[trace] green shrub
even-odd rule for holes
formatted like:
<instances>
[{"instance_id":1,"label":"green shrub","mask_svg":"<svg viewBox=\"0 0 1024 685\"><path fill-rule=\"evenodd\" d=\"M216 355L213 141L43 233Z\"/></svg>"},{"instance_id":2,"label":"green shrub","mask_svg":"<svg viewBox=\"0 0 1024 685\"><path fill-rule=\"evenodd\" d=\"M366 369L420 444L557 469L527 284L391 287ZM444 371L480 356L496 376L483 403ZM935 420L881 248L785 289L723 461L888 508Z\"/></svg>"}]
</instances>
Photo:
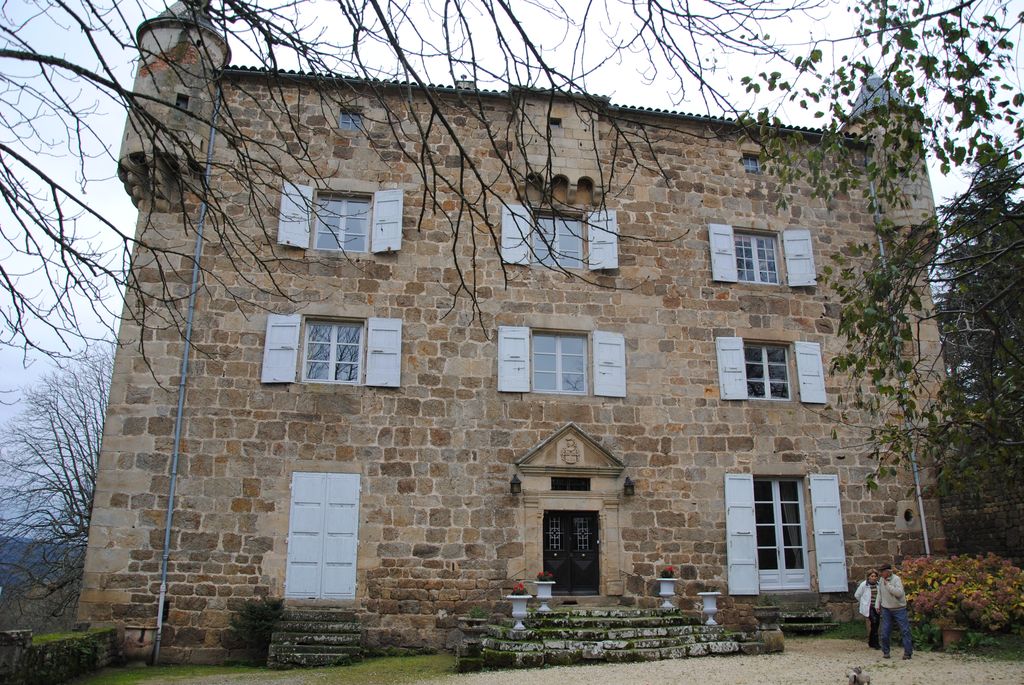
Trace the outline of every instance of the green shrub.
<instances>
[{"instance_id":1,"label":"green shrub","mask_svg":"<svg viewBox=\"0 0 1024 685\"><path fill-rule=\"evenodd\" d=\"M1009 631L1024 632L1024 571L996 555L990 554L984 557L956 556L949 558L924 557L908 559L901 564L900 573L907 594L908 604L918 622L927 622L939 627L956 627L991 632Z\"/></svg>"},{"instance_id":2,"label":"green shrub","mask_svg":"<svg viewBox=\"0 0 1024 685\"><path fill-rule=\"evenodd\" d=\"M247 602L231 617L231 627L240 639L264 654L268 651L272 635L284 611L284 603L282 599L274 598L265 598Z\"/></svg>"}]
</instances>

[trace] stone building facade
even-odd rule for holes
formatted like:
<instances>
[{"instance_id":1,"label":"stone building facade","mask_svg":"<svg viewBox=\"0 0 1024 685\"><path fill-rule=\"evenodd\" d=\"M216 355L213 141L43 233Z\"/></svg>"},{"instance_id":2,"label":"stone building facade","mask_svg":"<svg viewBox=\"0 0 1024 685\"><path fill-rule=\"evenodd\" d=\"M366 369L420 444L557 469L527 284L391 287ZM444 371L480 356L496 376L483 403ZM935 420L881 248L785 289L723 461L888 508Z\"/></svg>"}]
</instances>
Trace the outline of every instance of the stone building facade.
<instances>
[{"instance_id":1,"label":"stone building facade","mask_svg":"<svg viewBox=\"0 0 1024 685\"><path fill-rule=\"evenodd\" d=\"M841 600L868 567L923 549L918 508L902 478L865 486L875 464L864 455L864 416L835 409L846 379L827 372L845 342L836 334L839 311L820 271L847 243L871 241L874 223L867 201L851 194L820 200L804 185L782 187L759 169L757 150L727 121L607 106L605 115L527 91L476 94L491 119L546 132L499 158L478 119L461 114L459 90L437 87L428 94L458 123L465 154L476 158L497 201L486 207L497 246L475 252L476 301L453 297L462 279L450 255L471 256L470 240L453 242L451 217L426 200L419 168L395 148L381 103L407 107L410 90L346 81L357 107L331 113L312 79L226 67L217 82L238 127L252 138L282 134L267 103L285 99L306 147L256 199L226 171L215 172L211 183L229 202L255 253L288 263L249 300L238 297L239 284L267 277L257 269L243 274L211 237L202 250L206 279L197 297L177 472L171 468L180 364L185 348L178 328L140 330L128 317L121 327L79 612L85 622L124 627L131 639L150 640L160 614L166 660L214 661L231 655L230 614L243 600L268 596L354 608L372 645L442 646L453 617L473 606L499 608L512 583L548 568L557 575L556 595L597 597L608 603L654 605L653 579L666 564L681 568L683 603L707 588L722 590L725 622L741 623L761 593L817 593L823 603ZM181 280L187 285L196 204L161 200L159 156L128 126L121 172L140 207L139 236L181 248ZM159 59L181 59L202 35L207 49L220 45L209 26L172 11L139 30L157 45L138 78L188 78L160 68ZM615 116L658 132L657 166L616 145ZM156 270L140 249L134 271L147 293L184 292L176 277ZM175 497L168 547L166 605L158 608L166 513L173 476ZM181 88L204 118L212 109L213 89L199 77ZM547 178L508 173L550 152ZM924 506L934 546L943 543L934 499ZM442 160L458 157L443 133L429 139ZM416 90L411 107L427 111L427 92Z\"/></svg>"}]
</instances>

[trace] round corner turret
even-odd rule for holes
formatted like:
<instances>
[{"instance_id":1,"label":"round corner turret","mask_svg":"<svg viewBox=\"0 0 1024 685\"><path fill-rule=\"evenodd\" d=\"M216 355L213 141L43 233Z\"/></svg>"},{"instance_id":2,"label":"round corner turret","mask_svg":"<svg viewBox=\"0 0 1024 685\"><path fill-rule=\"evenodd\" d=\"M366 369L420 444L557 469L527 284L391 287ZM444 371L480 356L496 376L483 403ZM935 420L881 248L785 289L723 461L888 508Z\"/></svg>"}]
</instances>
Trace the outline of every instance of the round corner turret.
<instances>
[{"instance_id":1,"label":"round corner turret","mask_svg":"<svg viewBox=\"0 0 1024 685\"><path fill-rule=\"evenodd\" d=\"M176 2L158 16L146 20L137 28L136 36L140 57L129 114L119 156L118 174L136 206L154 211L176 211L201 169L219 74L230 58L230 50L226 38L215 26L207 13L208 2Z\"/></svg>"}]
</instances>

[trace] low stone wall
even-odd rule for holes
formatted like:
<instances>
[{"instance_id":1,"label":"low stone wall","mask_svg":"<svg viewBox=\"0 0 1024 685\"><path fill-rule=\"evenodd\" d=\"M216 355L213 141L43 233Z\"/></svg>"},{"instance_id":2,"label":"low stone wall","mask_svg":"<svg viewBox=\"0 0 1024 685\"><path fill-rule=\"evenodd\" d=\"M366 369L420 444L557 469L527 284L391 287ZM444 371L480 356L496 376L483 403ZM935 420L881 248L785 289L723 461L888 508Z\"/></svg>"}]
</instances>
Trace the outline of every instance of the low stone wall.
<instances>
[{"instance_id":1,"label":"low stone wall","mask_svg":"<svg viewBox=\"0 0 1024 685\"><path fill-rule=\"evenodd\" d=\"M115 628L108 628L85 632L33 645L32 631L14 631L0 632L0 682L4 685L56 685L119 661Z\"/></svg>"},{"instance_id":2,"label":"low stone wall","mask_svg":"<svg viewBox=\"0 0 1024 685\"><path fill-rule=\"evenodd\" d=\"M954 492L941 496L941 510L949 552L953 554L985 554L992 552L1009 559L1016 565L1024 567L1024 485L1014 478L991 474L986 474L979 485L962 492Z\"/></svg>"}]
</instances>

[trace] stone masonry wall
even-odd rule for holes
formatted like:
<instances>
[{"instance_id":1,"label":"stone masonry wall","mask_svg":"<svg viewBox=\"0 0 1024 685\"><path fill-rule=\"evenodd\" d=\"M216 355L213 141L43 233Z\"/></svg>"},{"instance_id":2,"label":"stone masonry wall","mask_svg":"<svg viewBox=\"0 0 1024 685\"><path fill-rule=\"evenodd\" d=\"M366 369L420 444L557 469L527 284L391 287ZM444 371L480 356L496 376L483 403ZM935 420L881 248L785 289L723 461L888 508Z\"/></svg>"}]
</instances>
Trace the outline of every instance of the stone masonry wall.
<instances>
[{"instance_id":1,"label":"stone masonry wall","mask_svg":"<svg viewBox=\"0 0 1024 685\"><path fill-rule=\"evenodd\" d=\"M312 92L295 85L294 110L308 127L309 159L333 190L362 193L384 186L405 189L404 241L398 253L341 255L274 245L280 187L268 183L265 200L252 205L243 185L222 171L213 180L218 192L239 198L237 213L259 254L289 258L274 275L286 298L248 289L214 239L204 247L204 264L227 280L208 280L199 298L170 561L169 609L162 653L167 660L214 661L236 653L227 628L231 610L253 596L283 596L291 473L298 471L359 473L362 479L356 601L371 643L441 647L450 617L477 603L497 603L513 577L533 576L519 525L521 500L508 493L515 460L570 421L625 463L638 492L620 503L622 567L627 595L643 595L660 564L678 564L704 587L726 588L726 550L723 484L725 473L802 477L814 473L839 474L850 578L891 557L920 551L920 533L895 527L908 482L889 479L873 492L864 483L874 464L864 456L864 417L853 412L841 423L834 403L846 379L828 378L829 406L788 402L720 400L714 337L737 336L764 342L821 342L826 367L844 344L835 334L840 310L825 287L715 283L711 279L707 224L717 222L770 232L797 225L811 229L818 270L849 242L867 240L873 223L865 200L839 195L824 204L805 187L779 188L770 176L744 173L739 142L729 131L677 118L655 144L665 179L616 150L617 168L605 168L604 201L617 212L622 239L618 271L585 274L593 283L538 267L501 265L489 235L481 231L475 271L479 311L464 294L452 301L461 277L452 267L451 215L428 206L420 224L422 180L385 130L370 122L370 136L334 129ZM80 616L96 624L154 625L177 378L183 343L174 329L139 331L128 319L122 327L99 473ZM403 319L402 386L396 389L307 383L262 385L260 379L267 311L359 320L374 316ZM500 324L568 332L617 331L626 336L627 398L497 392L496 331ZM238 76L246 88L227 91L227 102L250 135L272 135L271 123L250 98L270 97L255 77ZM473 117L461 117L471 148L502 197L516 203L516 192ZM174 214L142 214L139 231L190 244ZM160 274L138 253L135 273L157 291ZM507 99L493 97L488 114L497 122L511 117ZM456 152L440 132L429 143L442 160ZM936 502L928 500L929 524L940 541ZM605 135L600 159L612 159L613 136ZM464 260L472 254L470 240L453 247ZM294 164L286 170L302 183L309 175ZM775 206L781 192L791 197L787 210ZM264 273L245 274L270 286ZM366 120L378 114L367 99ZM724 597L725 618L734 602Z\"/></svg>"},{"instance_id":2,"label":"stone masonry wall","mask_svg":"<svg viewBox=\"0 0 1024 685\"><path fill-rule=\"evenodd\" d=\"M941 499L941 512L943 524L946 531L950 553L978 555L991 552L1011 560L1016 566L1024 566L1024 489L1019 482L1011 479L988 476L968 491L946 494Z\"/></svg>"}]
</instances>

